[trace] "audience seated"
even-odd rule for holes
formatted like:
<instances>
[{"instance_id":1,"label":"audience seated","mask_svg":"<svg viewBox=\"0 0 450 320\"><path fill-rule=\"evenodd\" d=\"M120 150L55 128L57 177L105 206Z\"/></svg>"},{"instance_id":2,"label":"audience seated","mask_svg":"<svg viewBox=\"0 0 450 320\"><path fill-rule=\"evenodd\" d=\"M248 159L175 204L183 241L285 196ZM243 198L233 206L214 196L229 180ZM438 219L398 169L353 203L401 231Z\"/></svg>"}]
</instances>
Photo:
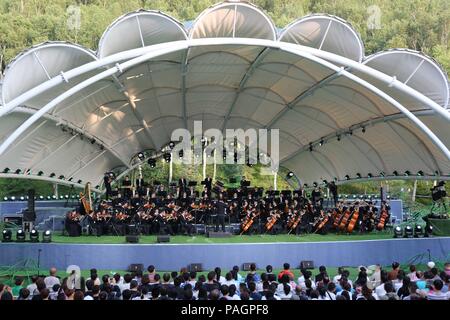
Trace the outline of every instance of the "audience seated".
<instances>
[{"instance_id":1,"label":"audience seated","mask_svg":"<svg viewBox=\"0 0 450 320\"><path fill-rule=\"evenodd\" d=\"M289 263L285 263L282 270L275 276L273 268L270 264L265 268L265 272L258 272L256 265L251 263L249 273L243 274L236 265L222 277L222 270L218 267L204 275L184 268L177 272L159 274L154 266L150 265L145 273L141 271L130 273L98 276L97 269L91 269L89 278L85 281L81 276L79 288L71 284L73 273L62 279L58 277L56 268L51 268L47 277L31 276L28 280L24 277L16 277L13 281L14 287L0 284L0 300L188 300L358 300L450 300L449 284L450 280L450 264L446 263L443 270L439 270L435 263L428 263L424 273L414 265L409 265L406 273L397 261L388 272L379 265L368 267L359 267L357 276L350 280L350 272L343 267L338 268L336 276L330 278L326 266L319 266L319 273L314 276L310 270L300 269L300 275L295 282L294 273Z\"/></svg>"}]
</instances>

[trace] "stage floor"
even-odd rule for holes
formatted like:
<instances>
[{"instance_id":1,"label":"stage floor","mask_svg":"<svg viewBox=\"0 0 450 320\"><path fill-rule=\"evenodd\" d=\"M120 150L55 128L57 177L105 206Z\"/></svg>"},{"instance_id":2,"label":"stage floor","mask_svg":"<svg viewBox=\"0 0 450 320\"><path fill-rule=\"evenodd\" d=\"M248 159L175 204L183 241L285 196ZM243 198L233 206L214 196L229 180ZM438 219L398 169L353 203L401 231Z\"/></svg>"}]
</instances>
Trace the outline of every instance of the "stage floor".
<instances>
[{"instance_id":1,"label":"stage floor","mask_svg":"<svg viewBox=\"0 0 450 320\"><path fill-rule=\"evenodd\" d=\"M390 232L383 231L381 232L375 232L367 234L335 234L331 233L326 235L313 234L301 235L298 236L285 234L273 235L264 234L260 235L235 235L225 238L208 238L204 235L188 236L179 235L170 237L170 243L175 244L199 244L222 243L268 243L291 242L313 242L336 241L357 241L383 239L392 239L394 235ZM125 243L125 236L87 236L73 237L63 236L59 234L54 234L51 240L55 243L94 244L118 244ZM156 243L157 236L153 235L149 236L139 236L139 242L145 244Z\"/></svg>"},{"instance_id":2,"label":"stage floor","mask_svg":"<svg viewBox=\"0 0 450 320\"><path fill-rule=\"evenodd\" d=\"M400 239L383 239L379 238L362 240L355 235L341 241L330 240L330 236L322 236L322 241L312 241L306 237L299 237L302 241L275 241L254 243L244 242L232 243L230 239L214 239L202 238L200 243L176 243L172 242L163 244L149 243L128 244L124 242L124 237L117 237L118 243L0 243L0 266L12 266L30 258L36 261L39 254L41 266L47 268L54 266L60 269L65 269L70 265L77 265L84 270L92 268L116 270L126 270L130 264L141 263L145 266L153 264L160 270L178 270L192 263L201 263L204 269L212 269L218 265L227 271L235 265L240 266L244 263L255 262L260 269L269 264L279 269L285 261L297 268L301 260L312 260L316 266L322 265L331 266L353 266L377 264L390 265L394 260L403 263L409 263L413 257L422 256L420 260L412 263L426 263L429 259L428 254L436 261L446 261L450 259L450 237L443 237ZM258 236L242 236L256 241ZM91 236L84 239L95 241ZM262 239L269 240L271 236L266 236ZM228 241L224 243L211 242L214 241ZM297 239L291 236L291 240Z\"/></svg>"}]
</instances>

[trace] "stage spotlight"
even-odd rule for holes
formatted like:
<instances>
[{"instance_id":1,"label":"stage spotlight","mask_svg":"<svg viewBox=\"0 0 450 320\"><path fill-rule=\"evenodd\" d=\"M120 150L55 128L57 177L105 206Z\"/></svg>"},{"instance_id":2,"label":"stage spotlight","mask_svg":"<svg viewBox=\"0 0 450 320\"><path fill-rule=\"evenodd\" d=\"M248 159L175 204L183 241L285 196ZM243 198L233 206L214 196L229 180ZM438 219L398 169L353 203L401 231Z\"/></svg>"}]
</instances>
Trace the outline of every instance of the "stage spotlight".
<instances>
[{"instance_id":1,"label":"stage spotlight","mask_svg":"<svg viewBox=\"0 0 450 320\"><path fill-rule=\"evenodd\" d=\"M47 196L47 200L51 200L51 196Z\"/></svg>"},{"instance_id":2,"label":"stage spotlight","mask_svg":"<svg viewBox=\"0 0 450 320\"><path fill-rule=\"evenodd\" d=\"M319 186L318 185L317 182L314 182L313 185L315 187Z\"/></svg>"},{"instance_id":3,"label":"stage spotlight","mask_svg":"<svg viewBox=\"0 0 450 320\"><path fill-rule=\"evenodd\" d=\"M93 138L90 140L91 144L95 144L96 140Z\"/></svg>"},{"instance_id":4,"label":"stage spotlight","mask_svg":"<svg viewBox=\"0 0 450 320\"><path fill-rule=\"evenodd\" d=\"M82 182L81 178L80 180L77 181L78 184L81 184Z\"/></svg>"},{"instance_id":5,"label":"stage spotlight","mask_svg":"<svg viewBox=\"0 0 450 320\"><path fill-rule=\"evenodd\" d=\"M40 195L39 198L39 200L44 200L44 196Z\"/></svg>"},{"instance_id":6,"label":"stage spotlight","mask_svg":"<svg viewBox=\"0 0 450 320\"><path fill-rule=\"evenodd\" d=\"M366 131L366 129L363 125L362 129L362 133L365 133Z\"/></svg>"},{"instance_id":7,"label":"stage spotlight","mask_svg":"<svg viewBox=\"0 0 450 320\"><path fill-rule=\"evenodd\" d=\"M16 233L16 242L25 242L25 231L24 233L23 229L18 229Z\"/></svg>"},{"instance_id":8,"label":"stage spotlight","mask_svg":"<svg viewBox=\"0 0 450 320\"><path fill-rule=\"evenodd\" d=\"M425 228L425 237L432 237L433 231L433 226L431 225L427 225Z\"/></svg>"},{"instance_id":9,"label":"stage spotlight","mask_svg":"<svg viewBox=\"0 0 450 320\"><path fill-rule=\"evenodd\" d=\"M396 226L394 229L394 238L401 238L403 236L403 232L401 227L400 226Z\"/></svg>"},{"instance_id":10,"label":"stage spotlight","mask_svg":"<svg viewBox=\"0 0 450 320\"><path fill-rule=\"evenodd\" d=\"M288 172L286 177L289 179L293 177L294 175L295 174L291 171Z\"/></svg>"},{"instance_id":11,"label":"stage spotlight","mask_svg":"<svg viewBox=\"0 0 450 320\"><path fill-rule=\"evenodd\" d=\"M419 176L423 176L424 174L425 173L421 170L416 174Z\"/></svg>"},{"instance_id":12,"label":"stage spotlight","mask_svg":"<svg viewBox=\"0 0 450 320\"><path fill-rule=\"evenodd\" d=\"M69 199L69 195L65 195L65 197L64 195L65 199Z\"/></svg>"},{"instance_id":13,"label":"stage spotlight","mask_svg":"<svg viewBox=\"0 0 450 320\"><path fill-rule=\"evenodd\" d=\"M40 176L42 176L44 174L43 171L39 171L37 175Z\"/></svg>"},{"instance_id":14,"label":"stage spotlight","mask_svg":"<svg viewBox=\"0 0 450 320\"><path fill-rule=\"evenodd\" d=\"M326 185L328 185L328 181L327 180L323 180L323 184Z\"/></svg>"},{"instance_id":15,"label":"stage spotlight","mask_svg":"<svg viewBox=\"0 0 450 320\"><path fill-rule=\"evenodd\" d=\"M11 196L11 200L14 201L16 200L16 197L15 196Z\"/></svg>"},{"instance_id":16,"label":"stage spotlight","mask_svg":"<svg viewBox=\"0 0 450 320\"><path fill-rule=\"evenodd\" d=\"M73 177L72 177L67 180L71 182L73 181Z\"/></svg>"},{"instance_id":17,"label":"stage spotlight","mask_svg":"<svg viewBox=\"0 0 450 320\"><path fill-rule=\"evenodd\" d=\"M386 176L385 175L385 173L384 172L380 172L379 176L380 175L382 177Z\"/></svg>"},{"instance_id":18,"label":"stage spotlight","mask_svg":"<svg viewBox=\"0 0 450 320\"><path fill-rule=\"evenodd\" d=\"M323 146L324 142L323 138L322 138L319 143L320 146Z\"/></svg>"},{"instance_id":19,"label":"stage spotlight","mask_svg":"<svg viewBox=\"0 0 450 320\"><path fill-rule=\"evenodd\" d=\"M11 230L7 229L4 229L2 233L2 242L11 242L12 240L12 234Z\"/></svg>"},{"instance_id":20,"label":"stage spotlight","mask_svg":"<svg viewBox=\"0 0 450 320\"><path fill-rule=\"evenodd\" d=\"M312 152L313 151L313 147L311 142L309 145L309 151Z\"/></svg>"},{"instance_id":21,"label":"stage spotlight","mask_svg":"<svg viewBox=\"0 0 450 320\"><path fill-rule=\"evenodd\" d=\"M156 166L156 160L154 159L148 159L147 163L148 161L148 163L151 168L155 168Z\"/></svg>"},{"instance_id":22,"label":"stage spotlight","mask_svg":"<svg viewBox=\"0 0 450 320\"><path fill-rule=\"evenodd\" d=\"M143 159L144 161L145 156L143 152L139 152L138 155L138 159L142 161Z\"/></svg>"},{"instance_id":23,"label":"stage spotlight","mask_svg":"<svg viewBox=\"0 0 450 320\"><path fill-rule=\"evenodd\" d=\"M5 196L3 199L4 201L8 201L8 197Z\"/></svg>"},{"instance_id":24,"label":"stage spotlight","mask_svg":"<svg viewBox=\"0 0 450 320\"><path fill-rule=\"evenodd\" d=\"M410 176L410 174L411 174L409 170L405 171L404 175L406 176Z\"/></svg>"},{"instance_id":25,"label":"stage spotlight","mask_svg":"<svg viewBox=\"0 0 450 320\"><path fill-rule=\"evenodd\" d=\"M21 173L21 169L17 169L15 172L16 174L20 174Z\"/></svg>"},{"instance_id":26,"label":"stage spotlight","mask_svg":"<svg viewBox=\"0 0 450 320\"><path fill-rule=\"evenodd\" d=\"M345 175L345 179L348 180L350 180L350 176L349 175Z\"/></svg>"},{"instance_id":27,"label":"stage spotlight","mask_svg":"<svg viewBox=\"0 0 450 320\"><path fill-rule=\"evenodd\" d=\"M115 174L113 172L109 172L109 176L112 178L115 178Z\"/></svg>"},{"instance_id":28,"label":"stage spotlight","mask_svg":"<svg viewBox=\"0 0 450 320\"><path fill-rule=\"evenodd\" d=\"M169 163L171 160L171 154L169 153L165 153L163 157L164 157L165 162Z\"/></svg>"},{"instance_id":29,"label":"stage spotlight","mask_svg":"<svg viewBox=\"0 0 450 320\"><path fill-rule=\"evenodd\" d=\"M172 149L175 147L175 142L174 141L170 141L169 144L169 148Z\"/></svg>"},{"instance_id":30,"label":"stage spotlight","mask_svg":"<svg viewBox=\"0 0 450 320\"><path fill-rule=\"evenodd\" d=\"M348 135L350 135L354 134L353 133L352 129L351 131L350 129L348 133L350 134Z\"/></svg>"},{"instance_id":31,"label":"stage spotlight","mask_svg":"<svg viewBox=\"0 0 450 320\"><path fill-rule=\"evenodd\" d=\"M64 175L60 175L59 178L60 180L64 180L65 179Z\"/></svg>"},{"instance_id":32,"label":"stage spotlight","mask_svg":"<svg viewBox=\"0 0 450 320\"><path fill-rule=\"evenodd\" d=\"M30 232L30 241L34 243L39 242L39 234L37 230L36 229L32 229Z\"/></svg>"},{"instance_id":33,"label":"stage spotlight","mask_svg":"<svg viewBox=\"0 0 450 320\"><path fill-rule=\"evenodd\" d=\"M52 199L56 200L57 198L55 194L54 196L53 194Z\"/></svg>"},{"instance_id":34,"label":"stage spotlight","mask_svg":"<svg viewBox=\"0 0 450 320\"><path fill-rule=\"evenodd\" d=\"M181 150L179 152L179 157L181 160L184 156L184 152L185 151Z\"/></svg>"},{"instance_id":35,"label":"stage spotlight","mask_svg":"<svg viewBox=\"0 0 450 320\"><path fill-rule=\"evenodd\" d=\"M50 176L50 178L53 178L57 175L55 173L51 173Z\"/></svg>"},{"instance_id":36,"label":"stage spotlight","mask_svg":"<svg viewBox=\"0 0 450 320\"><path fill-rule=\"evenodd\" d=\"M398 171L396 170L394 171L393 172L394 176L398 176Z\"/></svg>"},{"instance_id":37,"label":"stage spotlight","mask_svg":"<svg viewBox=\"0 0 450 320\"><path fill-rule=\"evenodd\" d=\"M302 186L304 186L304 188L308 188L308 184L306 183Z\"/></svg>"},{"instance_id":38,"label":"stage spotlight","mask_svg":"<svg viewBox=\"0 0 450 320\"><path fill-rule=\"evenodd\" d=\"M360 173L357 173L356 175L359 180L361 177L362 177Z\"/></svg>"},{"instance_id":39,"label":"stage spotlight","mask_svg":"<svg viewBox=\"0 0 450 320\"><path fill-rule=\"evenodd\" d=\"M45 243L50 243L52 241L51 236L51 232L50 230L46 230L43 234L43 238L42 242Z\"/></svg>"},{"instance_id":40,"label":"stage spotlight","mask_svg":"<svg viewBox=\"0 0 450 320\"><path fill-rule=\"evenodd\" d=\"M368 173L368 178L372 178L374 176L370 173Z\"/></svg>"},{"instance_id":41,"label":"stage spotlight","mask_svg":"<svg viewBox=\"0 0 450 320\"><path fill-rule=\"evenodd\" d=\"M20 198L21 201L24 201L25 199L24 195L23 197L22 195Z\"/></svg>"},{"instance_id":42,"label":"stage spotlight","mask_svg":"<svg viewBox=\"0 0 450 320\"><path fill-rule=\"evenodd\" d=\"M414 233L413 228L409 225L408 224L405 228L404 236L407 238L412 238L414 237Z\"/></svg>"},{"instance_id":43,"label":"stage spotlight","mask_svg":"<svg viewBox=\"0 0 450 320\"><path fill-rule=\"evenodd\" d=\"M416 224L414 231L414 236L417 238L423 238L424 236L424 231L422 227L423 226L417 225Z\"/></svg>"},{"instance_id":44,"label":"stage spotlight","mask_svg":"<svg viewBox=\"0 0 450 320\"><path fill-rule=\"evenodd\" d=\"M7 173L11 170L9 168L5 168L3 171L3 173Z\"/></svg>"},{"instance_id":45,"label":"stage spotlight","mask_svg":"<svg viewBox=\"0 0 450 320\"><path fill-rule=\"evenodd\" d=\"M341 136L339 134L337 137L337 141L341 141Z\"/></svg>"}]
</instances>

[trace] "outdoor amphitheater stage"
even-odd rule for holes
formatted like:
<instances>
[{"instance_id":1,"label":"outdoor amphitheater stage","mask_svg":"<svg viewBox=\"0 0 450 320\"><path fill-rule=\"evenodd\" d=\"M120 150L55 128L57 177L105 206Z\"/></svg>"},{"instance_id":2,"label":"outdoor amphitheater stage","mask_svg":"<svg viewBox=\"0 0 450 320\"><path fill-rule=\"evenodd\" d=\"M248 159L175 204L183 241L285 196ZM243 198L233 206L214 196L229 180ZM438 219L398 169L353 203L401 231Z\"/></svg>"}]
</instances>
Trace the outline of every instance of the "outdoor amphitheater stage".
<instances>
[{"instance_id":1,"label":"outdoor amphitheater stage","mask_svg":"<svg viewBox=\"0 0 450 320\"><path fill-rule=\"evenodd\" d=\"M284 262L288 262L293 266L298 267L301 260L312 260L316 266L321 265L332 266L354 266L375 264L390 265L394 260L403 263L408 263L415 257L422 256L421 260L414 263L425 262L430 258L436 261L443 261L449 259L450 249L450 237L441 237L400 239L387 238L386 234L384 239L360 240L326 241L266 242L229 242L218 243L206 238L196 243L146 243L128 244L121 238L121 243L0 243L0 266L9 266L19 264L28 259L37 261L40 249L40 268L44 269L54 266L63 271L68 265L77 265L83 270L93 268L108 270L126 270L130 264L141 263L145 266L153 264L160 270L178 270L192 263L201 263L204 269L211 269L217 266L228 269L235 265L241 266L247 262L254 262L260 267L270 264L276 267L281 267Z\"/></svg>"}]
</instances>

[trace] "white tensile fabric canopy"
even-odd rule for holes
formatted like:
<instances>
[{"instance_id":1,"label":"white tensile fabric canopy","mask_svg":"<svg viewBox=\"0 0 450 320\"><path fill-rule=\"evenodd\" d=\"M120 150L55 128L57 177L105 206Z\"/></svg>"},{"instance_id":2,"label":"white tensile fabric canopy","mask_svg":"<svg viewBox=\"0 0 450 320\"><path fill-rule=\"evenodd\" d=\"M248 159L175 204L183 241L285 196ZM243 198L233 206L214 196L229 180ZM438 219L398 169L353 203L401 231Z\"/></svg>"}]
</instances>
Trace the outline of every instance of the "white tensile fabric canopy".
<instances>
[{"instance_id":1,"label":"white tensile fabric canopy","mask_svg":"<svg viewBox=\"0 0 450 320\"><path fill-rule=\"evenodd\" d=\"M105 172L114 170L119 174L134 168L137 153L147 150L159 151L169 143L172 131L178 128L193 129L193 120L203 120L203 128L255 128L280 129L280 164L293 172L304 184L334 180L341 182L369 177L384 179L405 177L450 179L450 132L449 89L447 75L434 60L418 52L396 49L364 57L364 45L351 25L339 18L327 15L311 15L297 20L279 32L265 13L251 4L240 2L225 2L206 9L195 21L189 31L174 19L158 11L136 11L118 18L103 34L97 52L67 42L50 42L35 46L19 54L6 69L2 85L0 115L0 172L9 167L0 176L42 179L67 183L100 185Z\"/></svg>"}]
</instances>

